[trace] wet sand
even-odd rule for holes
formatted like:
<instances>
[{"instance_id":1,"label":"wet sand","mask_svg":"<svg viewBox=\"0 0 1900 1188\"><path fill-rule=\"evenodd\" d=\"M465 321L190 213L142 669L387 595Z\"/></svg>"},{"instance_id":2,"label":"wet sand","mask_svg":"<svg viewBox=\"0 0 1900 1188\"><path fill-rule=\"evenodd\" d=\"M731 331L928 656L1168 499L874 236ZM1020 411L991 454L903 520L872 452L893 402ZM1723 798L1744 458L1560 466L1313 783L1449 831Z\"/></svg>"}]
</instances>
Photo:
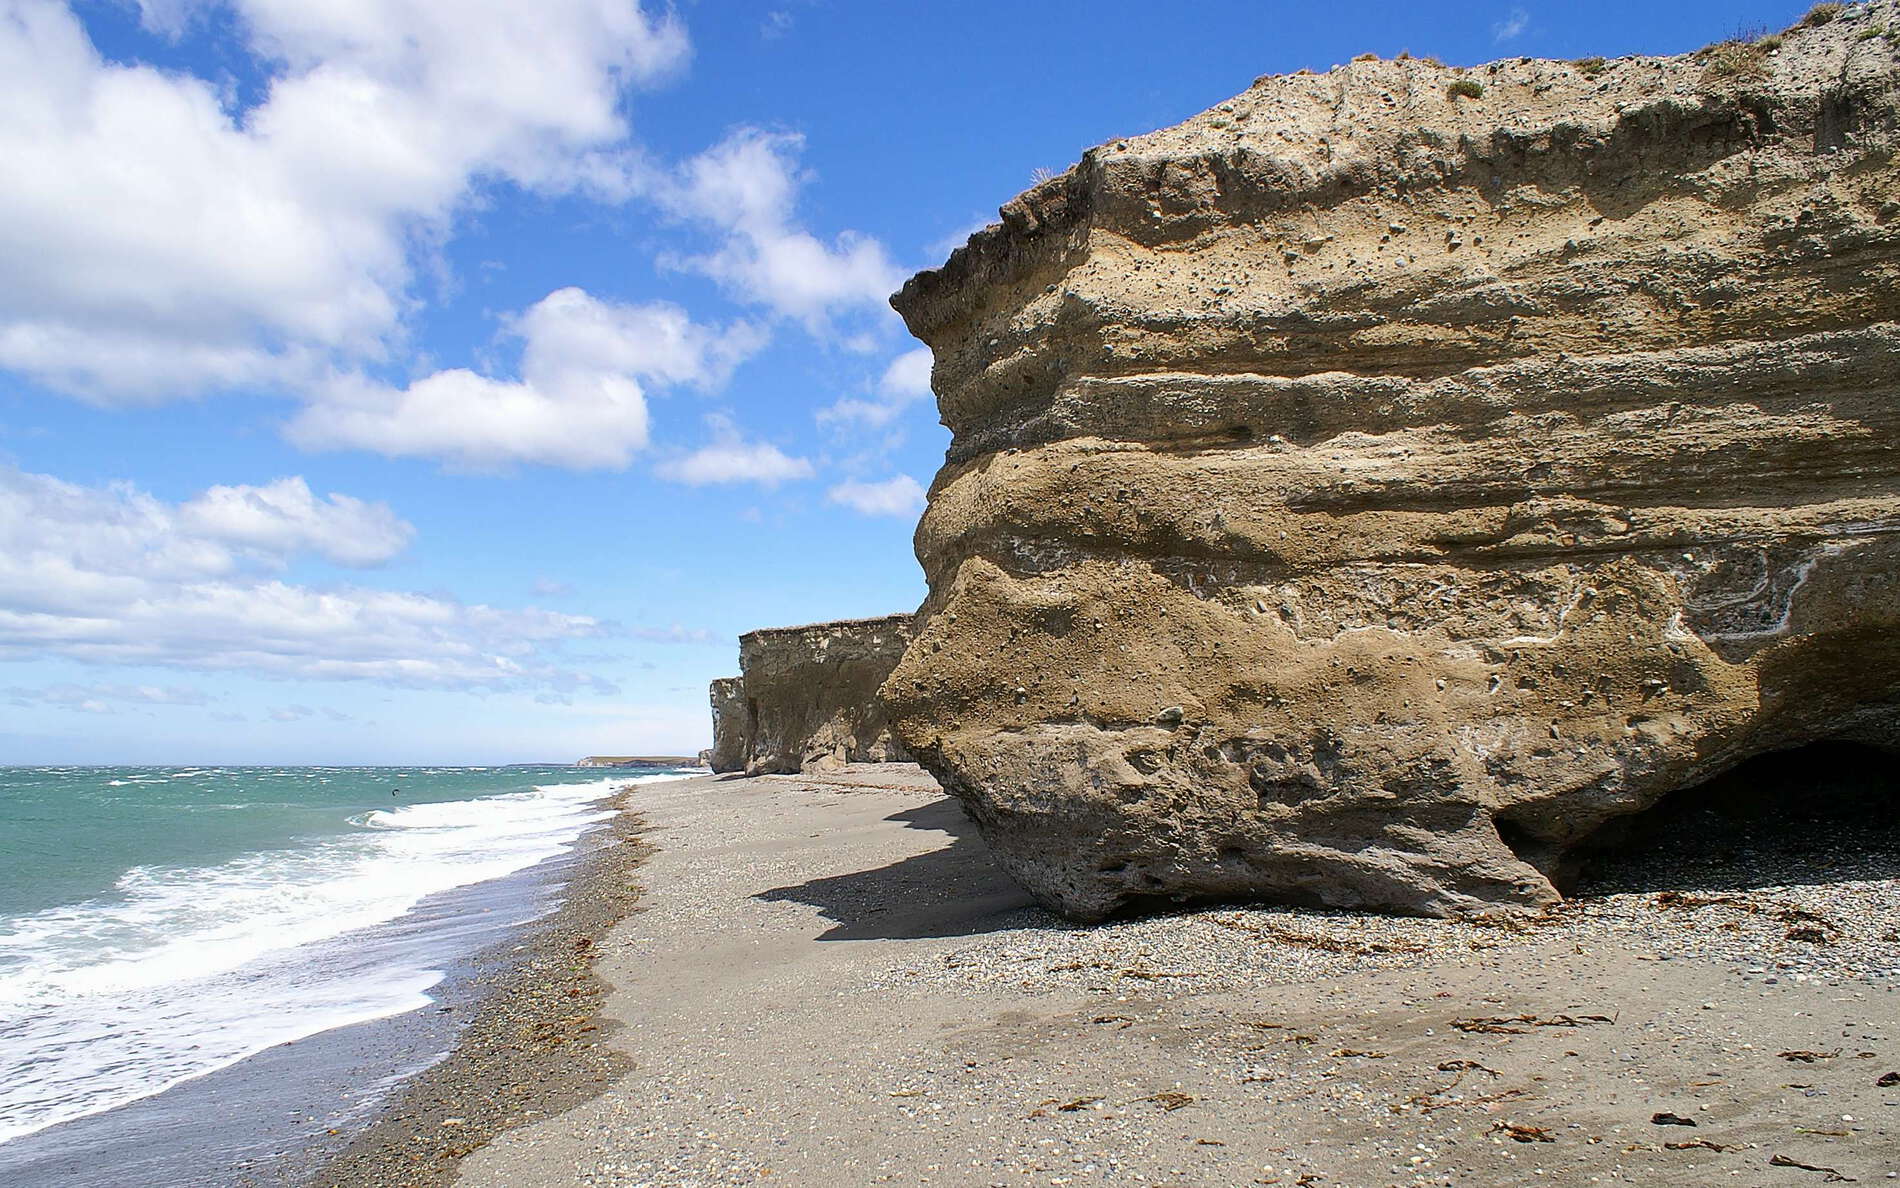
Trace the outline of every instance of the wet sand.
<instances>
[{"instance_id":1,"label":"wet sand","mask_svg":"<svg viewBox=\"0 0 1900 1188\"><path fill-rule=\"evenodd\" d=\"M443 979L429 990L432 1006L317 1033L273 1048L150 1096L0 1145L0 1183L10 1188L171 1188L303 1188L382 1111L452 1050L462 1052L457 1040L486 1033L463 1025L486 1003L515 1001L497 991L514 988L545 1002L547 989L566 994L562 970L560 945L605 929L623 907L612 874L638 862L639 847L624 840L639 827L636 818L624 815L586 835L573 851L517 873L429 897L404 916L337 941L333 956L374 972L397 950L443 969ZM589 1074L584 1061L562 1061L555 1084ZM571 880L582 880L591 889L552 915ZM575 1012L563 1002L561 1012L543 1011L557 1021ZM462 1062L449 1059L441 1071L458 1070Z\"/></svg>"},{"instance_id":2,"label":"wet sand","mask_svg":"<svg viewBox=\"0 0 1900 1188\"><path fill-rule=\"evenodd\" d=\"M892 765L821 777L712 778L643 786L631 795L652 853L636 871L641 905L586 947L606 984L595 1024L573 1010L567 1037L538 1051L518 1023L450 1090L426 1077L382 1130L384 1154L331 1184L454 1183L473 1186L794 1184L1489 1185L1604 1183L1798 1185L1900 1177L1900 1067L1900 853L1876 847L1808 882L1779 881L1776 869L1713 875L1672 859L1640 881L1603 889L1541 919L1447 922L1221 907L1073 929L1040 911L1000 874L958 809L917 769ZM473 1150L472 1101L489 1099L496 1125L547 1113ZM582 1073L537 1099L536 1086L576 1052ZM569 947L588 935L577 917L564 913ZM600 1090L560 1112L561 1095ZM586 978L578 956L554 972Z\"/></svg>"},{"instance_id":3,"label":"wet sand","mask_svg":"<svg viewBox=\"0 0 1900 1188\"><path fill-rule=\"evenodd\" d=\"M472 1015L445 1056L402 1084L377 1109L374 1121L323 1162L312 1181L323 1188L424 1188L454 1182L460 1160L504 1131L565 1110L589 1098L631 1068L626 1054L608 1041L617 1024L599 1011L608 986L594 972L598 940L638 907L637 870L649 851L641 840L642 818L629 808L630 792L621 792L612 803L621 811L608 827L589 836L575 861L558 910L533 922L498 948L475 956L470 984L447 1009L465 1009Z\"/></svg>"}]
</instances>

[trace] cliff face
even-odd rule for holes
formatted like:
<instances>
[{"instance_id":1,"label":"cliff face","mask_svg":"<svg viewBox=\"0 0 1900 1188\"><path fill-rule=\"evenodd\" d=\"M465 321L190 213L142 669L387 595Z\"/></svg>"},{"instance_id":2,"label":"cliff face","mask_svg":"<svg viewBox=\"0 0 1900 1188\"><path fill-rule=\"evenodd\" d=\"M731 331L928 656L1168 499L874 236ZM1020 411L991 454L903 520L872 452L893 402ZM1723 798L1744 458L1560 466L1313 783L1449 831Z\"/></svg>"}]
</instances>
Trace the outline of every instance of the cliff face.
<instances>
[{"instance_id":1,"label":"cliff face","mask_svg":"<svg viewBox=\"0 0 1900 1188\"><path fill-rule=\"evenodd\" d=\"M1896 4L1884 2L1766 43L1677 58L1578 63L1516 61L1460 72L1417 60L1355 62L1326 74L1272 78L1180 126L1092 149L1073 170L1022 195L941 269L919 275L892 302L936 356L933 384L954 440L916 537L931 593L884 697L904 744L968 806L1008 870L1048 905L1087 919L1137 897L1262 897L1441 914L1553 900L1567 851L1603 824L1758 753L1821 738L1900 743L1900 190Z\"/></svg>"},{"instance_id":2,"label":"cliff face","mask_svg":"<svg viewBox=\"0 0 1900 1188\"><path fill-rule=\"evenodd\" d=\"M715 736L712 765L716 771L744 770L749 775L817 770L853 762L892 762L908 758L893 736L876 694L911 640L911 615L759 630L740 637L741 677L713 681L711 691Z\"/></svg>"},{"instance_id":3,"label":"cliff face","mask_svg":"<svg viewBox=\"0 0 1900 1188\"><path fill-rule=\"evenodd\" d=\"M750 712L745 700L742 677L716 679L711 682L709 690L714 742L707 755L707 764L716 772L743 771L750 751L750 742L753 732Z\"/></svg>"}]
</instances>

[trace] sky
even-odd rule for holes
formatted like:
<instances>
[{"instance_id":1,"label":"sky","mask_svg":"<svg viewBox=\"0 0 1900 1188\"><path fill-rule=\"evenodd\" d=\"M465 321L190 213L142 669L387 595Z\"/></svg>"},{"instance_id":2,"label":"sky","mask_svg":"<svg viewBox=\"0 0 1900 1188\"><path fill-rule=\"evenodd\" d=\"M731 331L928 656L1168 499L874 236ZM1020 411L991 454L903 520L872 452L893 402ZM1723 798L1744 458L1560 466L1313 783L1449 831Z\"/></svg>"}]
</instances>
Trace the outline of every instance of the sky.
<instances>
[{"instance_id":1,"label":"sky","mask_svg":"<svg viewBox=\"0 0 1900 1188\"><path fill-rule=\"evenodd\" d=\"M1450 63L1674 52L1795 21L1805 3L1453 4L926 0L705 0L666 7L627 0L0 0L0 710L0 763L492 763L694 751L710 742L705 683L737 671L736 636L753 628L912 610L925 594L910 535L947 441L928 391L929 357L886 304L907 275L938 264L1041 171L1062 171L1093 144L1170 125L1243 90L1258 76L1407 51Z\"/></svg>"}]
</instances>

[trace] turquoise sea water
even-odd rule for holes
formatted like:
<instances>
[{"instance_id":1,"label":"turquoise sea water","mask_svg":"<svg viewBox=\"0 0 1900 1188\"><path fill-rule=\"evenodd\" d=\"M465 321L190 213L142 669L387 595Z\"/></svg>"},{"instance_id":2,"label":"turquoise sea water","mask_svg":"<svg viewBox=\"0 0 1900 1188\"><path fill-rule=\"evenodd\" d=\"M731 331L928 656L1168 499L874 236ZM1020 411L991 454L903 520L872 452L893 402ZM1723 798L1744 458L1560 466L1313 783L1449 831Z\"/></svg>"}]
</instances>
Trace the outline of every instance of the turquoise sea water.
<instances>
[{"instance_id":1,"label":"turquoise sea water","mask_svg":"<svg viewBox=\"0 0 1900 1188\"><path fill-rule=\"evenodd\" d=\"M603 799L624 784L696 774L682 769L581 769L553 766L488 768L57 767L0 769L0 1142L151 1094L289 1039L422 1006L441 972L398 945L352 943L400 920L424 898L508 875L557 856L608 815Z\"/></svg>"}]
</instances>

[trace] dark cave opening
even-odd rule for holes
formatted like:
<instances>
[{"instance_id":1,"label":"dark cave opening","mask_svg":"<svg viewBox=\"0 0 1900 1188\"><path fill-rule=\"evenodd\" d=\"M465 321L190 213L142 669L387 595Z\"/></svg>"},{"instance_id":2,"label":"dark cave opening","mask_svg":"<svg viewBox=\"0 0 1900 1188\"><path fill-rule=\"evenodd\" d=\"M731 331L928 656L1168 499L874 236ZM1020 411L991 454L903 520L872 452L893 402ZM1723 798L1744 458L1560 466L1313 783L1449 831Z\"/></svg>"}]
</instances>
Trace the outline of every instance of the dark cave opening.
<instances>
[{"instance_id":1,"label":"dark cave opening","mask_svg":"<svg viewBox=\"0 0 1900 1188\"><path fill-rule=\"evenodd\" d=\"M1826 742L1758 756L1705 783L1667 795L1649 810L1611 821L1566 858L1573 875L1563 893L1577 897L1668 890L1738 890L1786 885L1809 885L1900 877L1900 755L1866 746Z\"/></svg>"}]
</instances>

